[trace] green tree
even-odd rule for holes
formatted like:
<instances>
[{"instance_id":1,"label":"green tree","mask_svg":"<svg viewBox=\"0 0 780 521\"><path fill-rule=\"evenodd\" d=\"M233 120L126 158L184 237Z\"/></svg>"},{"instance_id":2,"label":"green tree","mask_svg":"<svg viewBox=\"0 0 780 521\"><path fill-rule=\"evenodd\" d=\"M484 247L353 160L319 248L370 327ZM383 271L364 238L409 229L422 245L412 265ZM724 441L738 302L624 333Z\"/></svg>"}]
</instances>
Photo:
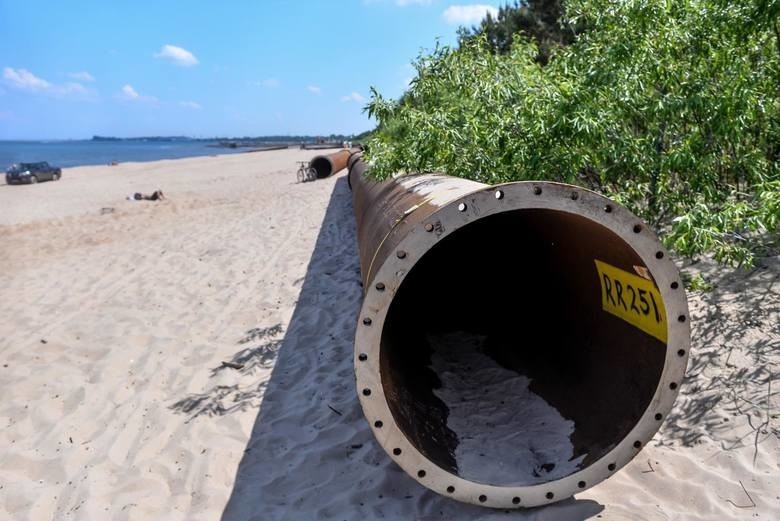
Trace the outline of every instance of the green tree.
<instances>
[{"instance_id":1,"label":"green tree","mask_svg":"<svg viewBox=\"0 0 780 521\"><path fill-rule=\"evenodd\" d=\"M534 39L539 50L535 60L543 65L548 62L554 48L572 43L577 32L581 32L581 25L572 25L561 19L564 13L562 0L530 0L520 1L516 0L513 5L507 4L501 7L494 18L489 12L478 26L461 30L459 36L460 43L483 36L491 49L496 53L505 54L510 52L514 40L517 36Z\"/></svg>"},{"instance_id":2,"label":"green tree","mask_svg":"<svg viewBox=\"0 0 780 521\"><path fill-rule=\"evenodd\" d=\"M537 61L538 46L531 38L515 38L507 54L495 54L485 34L463 41L458 49L442 47L416 60L417 74L402 102L389 101L375 92L367 110L378 119L379 129L369 143L374 175L381 177L397 171L440 171L489 183L527 179L546 179L578 184L600 191L624 204L663 232L666 243L687 256L712 251L719 260L736 264L749 262L762 241L775 235L780 217L780 183L778 161L780 154L780 0L653 0L617 2L606 0L570 0L566 13L569 24L589 27L570 46L553 49L554 58L543 68Z\"/></svg>"}]
</instances>

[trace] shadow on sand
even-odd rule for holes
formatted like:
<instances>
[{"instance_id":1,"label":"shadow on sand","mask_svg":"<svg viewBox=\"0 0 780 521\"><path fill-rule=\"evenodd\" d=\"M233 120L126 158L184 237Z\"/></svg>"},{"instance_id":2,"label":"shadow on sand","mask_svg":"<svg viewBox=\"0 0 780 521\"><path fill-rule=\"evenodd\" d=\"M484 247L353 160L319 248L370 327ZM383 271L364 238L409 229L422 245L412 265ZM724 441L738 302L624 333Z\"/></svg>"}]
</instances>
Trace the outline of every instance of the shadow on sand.
<instances>
[{"instance_id":1,"label":"shadow on sand","mask_svg":"<svg viewBox=\"0 0 780 521\"><path fill-rule=\"evenodd\" d=\"M203 393L191 394L171 405L172 410L189 416L185 424L202 415L211 416L219 416L234 412L258 407L262 401L268 383L262 380L248 386L242 386L238 383L231 385L215 385ZM247 331L239 342L240 345L249 345L235 353L229 361L211 369L210 376L214 377L226 370L230 371L235 370L251 375L257 368L269 369L273 367L282 343L277 337L283 332L282 324L266 328L254 328Z\"/></svg>"},{"instance_id":2,"label":"shadow on sand","mask_svg":"<svg viewBox=\"0 0 780 521\"><path fill-rule=\"evenodd\" d=\"M222 517L223 521L294 519L370 520L379 519L427 520L432 519L466 520L492 519L581 520L598 514L604 508L594 501L570 499L545 508L506 512L457 503L427 490L400 470L376 443L362 415L354 385L352 354L355 326L362 295L351 198L346 180L343 176L336 182L289 328L272 353L277 357L271 376L262 390L264 394L252 432L236 474L233 491ZM255 355L268 356L268 349L261 349L256 353L243 349L233 358L240 363L251 364ZM267 332L247 332L247 344L267 337ZM213 412L208 397L199 406Z\"/></svg>"},{"instance_id":3,"label":"shadow on sand","mask_svg":"<svg viewBox=\"0 0 780 521\"><path fill-rule=\"evenodd\" d=\"M757 259L755 267L748 270L734 270L717 265L711 261L691 262L683 270L684 275L701 275L713 287L703 292L688 292L692 322L692 341L688 368L677 402L662 429L659 444L679 444L685 447L694 446L708 438L718 440L725 451L748 446L758 451L758 445L771 437L780 437L780 431L771 426L777 412L770 406L778 394L772 383L780 350L780 257L776 254Z\"/></svg>"}]
</instances>

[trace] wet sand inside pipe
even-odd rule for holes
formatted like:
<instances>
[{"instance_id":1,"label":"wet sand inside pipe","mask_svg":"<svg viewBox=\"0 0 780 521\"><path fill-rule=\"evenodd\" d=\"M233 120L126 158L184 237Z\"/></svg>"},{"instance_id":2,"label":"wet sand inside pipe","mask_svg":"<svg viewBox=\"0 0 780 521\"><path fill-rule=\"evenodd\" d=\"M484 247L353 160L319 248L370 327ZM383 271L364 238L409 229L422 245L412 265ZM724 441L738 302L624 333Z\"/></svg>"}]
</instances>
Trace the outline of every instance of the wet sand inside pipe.
<instances>
[{"instance_id":1,"label":"wet sand inside pipe","mask_svg":"<svg viewBox=\"0 0 780 521\"><path fill-rule=\"evenodd\" d=\"M574 430L574 421L566 420L554 407L529 389L531 381L528 377L502 367L484 352L485 336L460 332L427 337L432 348L431 367L437 374L442 385L432 391L448 408L447 426L458 438L454 453L459 475L463 478L487 484L527 486L562 478L579 470L585 455L574 457L574 448L570 438Z\"/></svg>"}]
</instances>

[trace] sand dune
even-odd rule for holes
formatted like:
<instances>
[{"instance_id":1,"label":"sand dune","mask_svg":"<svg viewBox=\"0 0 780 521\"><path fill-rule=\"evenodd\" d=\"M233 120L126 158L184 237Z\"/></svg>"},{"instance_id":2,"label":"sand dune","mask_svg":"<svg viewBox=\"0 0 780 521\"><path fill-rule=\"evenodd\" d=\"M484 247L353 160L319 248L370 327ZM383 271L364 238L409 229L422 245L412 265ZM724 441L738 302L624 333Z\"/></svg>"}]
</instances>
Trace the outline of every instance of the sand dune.
<instances>
[{"instance_id":1,"label":"sand dune","mask_svg":"<svg viewBox=\"0 0 780 521\"><path fill-rule=\"evenodd\" d=\"M780 355L780 261L777 256L760 259L757 269L730 274L706 262L684 267L687 273L702 272L715 286L711 292L691 295L694 340L688 377L674 410L654 439L621 473L577 497L548 507L516 512L495 511L454 502L424 489L395 466L376 444L362 416L354 388L351 360L355 321L362 296L350 195L343 174L312 183L295 183L295 161L310 159L312 152L291 150L65 170L62 181L31 186L0 186L0 425L0 519L67 519L172 520L381 519L422 520L443 519L777 519L780 515L780 441L776 377ZM169 198L158 203L127 201L125 195L161 188Z\"/></svg>"}]
</instances>

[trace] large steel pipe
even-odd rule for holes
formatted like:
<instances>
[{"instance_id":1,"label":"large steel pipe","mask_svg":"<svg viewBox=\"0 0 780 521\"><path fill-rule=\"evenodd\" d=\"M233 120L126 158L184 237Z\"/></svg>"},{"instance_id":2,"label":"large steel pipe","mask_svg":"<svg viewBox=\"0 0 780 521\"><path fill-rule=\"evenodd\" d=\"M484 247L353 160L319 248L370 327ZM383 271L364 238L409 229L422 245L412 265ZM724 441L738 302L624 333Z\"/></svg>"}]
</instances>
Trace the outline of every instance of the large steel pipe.
<instances>
[{"instance_id":1,"label":"large steel pipe","mask_svg":"<svg viewBox=\"0 0 780 521\"><path fill-rule=\"evenodd\" d=\"M350 151L345 149L328 155L319 155L314 157L310 162L310 167L316 171L317 178L320 179L328 177L331 175L340 171L347 167L347 162L350 156Z\"/></svg>"},{"instance_id":2,"label":"large steel pipe","mask_svg":"<svg viewBox=\"0 0 780 521\"><path fill-rule=\"evenodd\" d=\"M687 302L678 270L653 232L627 209L596 193L570 185L546 182L521 182L492 186L440 175L403 175L381 183L364 178L365 164L358 154L349 160L361 266L365 293L357 327L354 359L357 387L363 411L378 442L411 477L438 493L464 502L503 508L534 506L561 500L603 481L631 460L654 435L671 409L686 367L690 337Z\"/></svg>"}]
</instances>

